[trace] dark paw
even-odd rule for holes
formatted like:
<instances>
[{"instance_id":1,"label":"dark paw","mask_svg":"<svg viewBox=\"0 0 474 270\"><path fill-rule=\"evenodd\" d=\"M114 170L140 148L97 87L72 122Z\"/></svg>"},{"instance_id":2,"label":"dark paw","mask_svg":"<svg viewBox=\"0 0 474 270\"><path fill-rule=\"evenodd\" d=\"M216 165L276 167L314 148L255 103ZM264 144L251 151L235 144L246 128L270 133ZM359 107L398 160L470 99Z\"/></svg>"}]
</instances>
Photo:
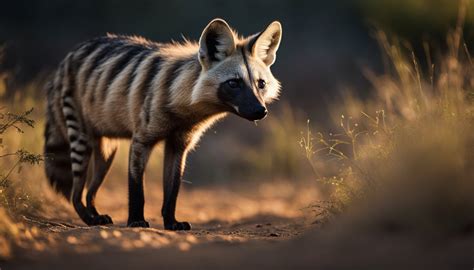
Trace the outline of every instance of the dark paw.
<instances>
[{"instance_id":1,"label":"dark paw","mask_svg":"<svg viewBox=\"0 0 474 270\"><path fill-rule=\"evenodd\" d=\"M93 220L94 220L95 225L104 225L113 224L112 218L110 216L106 215L99 215L95 216Z\"/></svg>"},{"instance_id":2,"label":"dark paw","mask_svg":"<svg viewBox=\"0 0 474 270\"><path fill-rule=\"evenodd\" d=\"M97 215L90 217L86 220L86 224L90 226L103 225L113 224L113 222L110 216L106 215Z\"/></svg>"},{"instance_id":3,"label":"dark paw","mask_svg":"<svg viewBox=\"0 0 474 270\"><path fill-rule=\"evenodd\" d=\"M142 221L136 221L128 222L127 226L130 227L139 227L148 228L150 227L148 222L144 220L140 220Z\"/></svg>"},{"instance_id":4,"label":"dark paw","mask_svg":"<svg viewBox=\"0 0 474 270\"><path fill-rule=\"evenodd\" d=\"M180 222L176 221L174 222L169 224L165 224L165 229L168 230L178 231L181 230L191 230L191 224L187 222Z\"/></svg>"}]
</instances>

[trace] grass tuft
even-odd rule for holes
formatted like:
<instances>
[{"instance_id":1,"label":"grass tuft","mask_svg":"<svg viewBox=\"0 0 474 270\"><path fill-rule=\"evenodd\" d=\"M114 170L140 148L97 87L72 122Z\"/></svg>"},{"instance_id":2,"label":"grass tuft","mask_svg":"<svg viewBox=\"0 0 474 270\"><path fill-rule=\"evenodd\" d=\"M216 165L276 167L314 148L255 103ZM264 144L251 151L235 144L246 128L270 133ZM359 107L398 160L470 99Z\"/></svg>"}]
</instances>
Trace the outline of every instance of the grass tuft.
<instances>
[{"instance_id":1,"label":"grass tuft","mask_svg":"<svg viewBox=\"0 0 474 270\"><path fill-rule=\"evenodd\" d=\"M358 213L349 218L350 222L375 225L380 228L400 230L404 229L437 232L474 232L474 197L474 106L472 97L474 92L473 68L472 61L467 45L462 43L462 19L454 30L448 34L448 52L438 60L427 59L428 66L423 70L410 46L403 46L395 39L389 39L382 31L376 34L388 60L385 73L381 75L365 72L373 85L374 94L365 101L348 95L333 111L335 131L325 133L319 132L313 133L309 125L301 140L301 145L317 180L331 186L331 204L326 204L327 213Z\"/></svg>"}]
</instances>

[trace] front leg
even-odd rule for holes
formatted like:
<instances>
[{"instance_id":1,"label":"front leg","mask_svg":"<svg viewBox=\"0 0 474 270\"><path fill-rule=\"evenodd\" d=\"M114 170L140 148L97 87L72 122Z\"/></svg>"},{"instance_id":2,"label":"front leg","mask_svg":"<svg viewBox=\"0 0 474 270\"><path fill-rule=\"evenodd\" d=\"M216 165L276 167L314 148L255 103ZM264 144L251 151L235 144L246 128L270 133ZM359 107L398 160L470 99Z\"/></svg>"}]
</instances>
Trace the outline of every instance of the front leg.
<instances>
[{"instance_id":1,"label":"front leg","mask_svg":"<svg viewBox=\"0 0 474 270\"><path fill-rule=\"evenodd\" d=\"M143 143L136 139L132 139L129 155L129 174L128 172L129 180L129 214L127 226L132 227L149 227L149 223L144 219L144 202L143 177L144 171L150 155L153 145Z\"/></svg>"},{"instance_id":2,"label":"front leg","mask_svg":"<svg viewBox=\"0 0 474 270\"><path fill-rule=\"evenodd\" d=\"M166 139L165 146L164 168L163 181L163 187L164 197L162 209L162 214L164 222L164 228L167 230L191 230L191 225L187 222L178 222L175 217L176 202L181 182L184 169L187 152L187 145L182 134L173 134Z\"/></svg>"}]
</instances>

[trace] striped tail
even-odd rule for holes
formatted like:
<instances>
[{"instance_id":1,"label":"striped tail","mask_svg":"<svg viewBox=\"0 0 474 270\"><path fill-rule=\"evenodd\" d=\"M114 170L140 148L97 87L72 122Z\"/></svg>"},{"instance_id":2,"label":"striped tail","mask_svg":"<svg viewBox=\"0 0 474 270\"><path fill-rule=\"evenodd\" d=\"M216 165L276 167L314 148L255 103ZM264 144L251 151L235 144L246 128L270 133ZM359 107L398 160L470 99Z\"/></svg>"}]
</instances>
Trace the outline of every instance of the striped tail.
<instances>
[{"instance_id":1,"label":"striped tail","mask_svg":"<svg viewBox=\"0 0 474 270\"><path fill-rule=\"evenodd\" d=\"M53 87L50 85L48 88L48 104L46 121L45 134L44 132L45 140L44 150L45 158L45 172L51 186L58 192L64 195L69 200L71 196L71 192L73 183L73 178L71 168L70 148L69 143L61 131L61 129L58 125L58 121L52 112L54 91Z\"/></svg>"}]
</instances>

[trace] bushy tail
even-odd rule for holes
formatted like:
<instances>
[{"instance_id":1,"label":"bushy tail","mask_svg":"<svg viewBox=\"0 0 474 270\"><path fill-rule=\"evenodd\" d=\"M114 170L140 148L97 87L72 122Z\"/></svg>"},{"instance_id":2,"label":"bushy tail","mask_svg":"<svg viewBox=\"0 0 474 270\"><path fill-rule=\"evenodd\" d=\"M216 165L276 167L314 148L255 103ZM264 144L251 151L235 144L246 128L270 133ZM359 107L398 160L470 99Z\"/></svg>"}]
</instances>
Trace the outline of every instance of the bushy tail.
<instances>
[{"instance_id":1,"label":"bushy tail","mask_svg":"<svg viewBox=\"0 0 474 270\"><path fill-rule=\"evenodd\" d=\"M46 119L44 152L45 156L45 170L47 178L54 189L64 195L69 201L71 193L73 181L72 174L69 142L61 131L60 122L53 112L54 102L54 95L58 93L53 93L54 89L51 85L47 87L48 95L48 102Z\"/></svg>"}]
</instances>

